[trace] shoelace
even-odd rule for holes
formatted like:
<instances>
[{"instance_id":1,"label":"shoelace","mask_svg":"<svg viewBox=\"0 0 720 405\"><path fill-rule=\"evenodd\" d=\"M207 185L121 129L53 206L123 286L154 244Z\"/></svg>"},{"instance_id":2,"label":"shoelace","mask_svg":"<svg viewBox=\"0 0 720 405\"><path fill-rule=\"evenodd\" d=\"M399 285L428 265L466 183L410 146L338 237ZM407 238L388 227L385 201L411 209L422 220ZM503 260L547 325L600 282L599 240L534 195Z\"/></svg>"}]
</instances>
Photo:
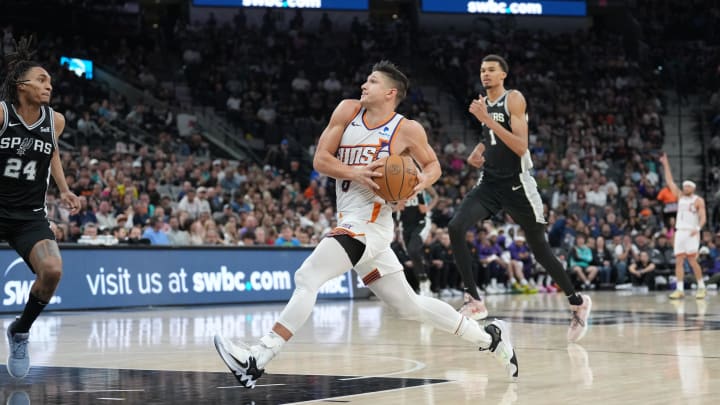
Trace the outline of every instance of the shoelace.
<instances>
[{"instance_id":1,"label":"shoelace","mask_svg":"<svg viewBox=\"0 0 720 405\"><path fill-rule=\"evenodd\" d=\"M572 316L571 323L577 323L579 326L584 327L585 325L584 321L579 317L577 311L572 311Z\"/></svg>"},{"instance_id":2,"label":"shoelace","mask_svg":"<svg viewBox=\"0 0 720 405\"><path fill-rule=\"evenodd\" d=\"M17 359L21 359L26 357L28 341L28 339L25 339L19 342L15 341L14 340L13 358Z\"/></svg>"}]
</instances>

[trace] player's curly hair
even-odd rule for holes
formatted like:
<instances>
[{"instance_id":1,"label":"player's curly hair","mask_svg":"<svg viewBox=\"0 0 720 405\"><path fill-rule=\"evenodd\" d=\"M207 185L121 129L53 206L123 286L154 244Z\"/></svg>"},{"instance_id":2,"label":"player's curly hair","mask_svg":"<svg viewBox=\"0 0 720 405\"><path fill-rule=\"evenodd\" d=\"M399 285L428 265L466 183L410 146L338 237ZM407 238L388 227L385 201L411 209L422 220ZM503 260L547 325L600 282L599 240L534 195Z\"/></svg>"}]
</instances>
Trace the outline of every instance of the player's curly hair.
<instances>
[{"instance_id":1,"label":"player's curly hair","mask_svg":"<svg viewBox=\"0 0 720 405\"><path fill-rule=\"evenodd\" d=\"M0 88L0 99L16 105L19 101L17 85L24 82L23 78L29 70L35 67L43 67L37 62L32 60L36 52L32 50L33 35L28 37L22 37L19 41L15 42L15 52L9 54L5 56L8 72Z\"/></svg>"}]
</instances>

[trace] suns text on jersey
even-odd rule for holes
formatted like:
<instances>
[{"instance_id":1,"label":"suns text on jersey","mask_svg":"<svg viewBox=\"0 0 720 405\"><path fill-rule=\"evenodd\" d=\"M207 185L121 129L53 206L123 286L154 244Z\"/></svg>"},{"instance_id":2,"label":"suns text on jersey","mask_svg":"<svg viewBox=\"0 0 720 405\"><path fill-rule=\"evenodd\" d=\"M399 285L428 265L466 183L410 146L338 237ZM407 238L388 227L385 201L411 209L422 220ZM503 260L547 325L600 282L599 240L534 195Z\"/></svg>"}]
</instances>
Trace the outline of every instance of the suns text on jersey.
<instances>
[{"instance_id":1,"label":"suns text on jersey","mask_svg":"<svg viewBox=\"0 0 720 405\"><path fill-rule=\"evenodd\" d=\"M374 160L378 150L378 145L359 145L357 146L340 146L336 153L337 157L342 163L353 166L354 165L366 165Z\"/></svg>"},{"instance_id":2,"label":"suns text on jersey","mask_svg":"<svg viewBox=\"0 0 720 405\"><path fill-rule=\"evenodd\" d=\"M0 139L0 149L13 149L17 148L21 145L27 145L27 139L31 139L32 143L32 151L43 153L48 155L52 154L53 147L52 143L44 141L40 139L35 139L19 137L4 137Z\"/></svg>"}]
</instances>

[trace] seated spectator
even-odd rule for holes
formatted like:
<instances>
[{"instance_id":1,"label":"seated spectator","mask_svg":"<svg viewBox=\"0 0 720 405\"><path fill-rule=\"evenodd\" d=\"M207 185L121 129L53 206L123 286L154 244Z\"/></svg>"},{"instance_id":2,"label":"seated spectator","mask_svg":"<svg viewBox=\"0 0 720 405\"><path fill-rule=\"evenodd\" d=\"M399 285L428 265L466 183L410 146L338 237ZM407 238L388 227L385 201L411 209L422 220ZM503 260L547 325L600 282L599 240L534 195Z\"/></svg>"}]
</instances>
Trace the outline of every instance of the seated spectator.
<instances>
[{"instance_id":1,"label":"seated spectator","mask_svg":"<svg viewBox=\"0 0 720 405\"><path fill-rule=\"evenodd\" d=\"M604 237L598 236L595 240L595 244L592 250L592 263L598 270L598 276L601 283L607 284L611 283L612 271L612 261L613 257L610 251L607 249Z\"/></svg>"},{"instance_id":2,"label":"seated spectator","mask_svg":"<svg viewBox=\"0 0 720 405\"><path fill-rule=\"evenodd\" d=\"M569 256L569 270L578 277L582 283L584 289L589 289L592 287L592 283L598 272L598 268L592 264L593 257L591 249L586 244L586 239L584 234L577 234L575 241L575 245L571 250Z\"/></svg>"},{"instance_id":3,"label":"seated spectator","mask_svg":"<svg viewBox=\"0 0 720 405\"><path fill-rule=\"evenodd\" d=\"M255 246L257 245L256 240L255 232L253 231L246 231L242 236L239 245L248 247Z\"/></svg>"},{"instance_id":4,"label":"seated spectator","mask_svg":"<svg viewBox=\"0 0 720 405\"><path fill-rule=\"evenodd\" d=\"M98 210L95 214L98 225L100 229L110 229L114 228L117 224L115 216L112 212L111 206L108 201L102 201L99 205Z\"/></svg>"},{"instance_id":5,"label":"seated spectator","mask_svg":"<svg viewBox=\"0 0 720 405\"><path fill-rule=\"evenodd\" d=\"M195 189L191 187L187 190L186 195L183 196L178 204L178 210L187 212L192 219L198 218L202 205L201 201L197 197Z\"/></svg>"},{"instance_id":6,"label":"seated spectator","mask_svg":"<svg viewBox=\"0 0 720 405\"><path fill-rule=\"evenodd\" d=\"M71 215L70 214L69 221L75 223L81 227L89 223L97 223L97 219L92 209L88 206L88 202L86 196L79 196L81 206L77 214Z\"/></svg>"},{"instance_id":7,"label":"seated spectator","mask_svg":"<svg viewBox=\"0 0 720 405\"><path fill-rule=\"evenodd\" d=\"M205 238L203 242L203 245L224 245L223 240L220 235L217 229L213 228L209 229L205 232Z\"/></svg>"},{"instance_id":8,"label":"seated spectator","mask_svg":"<svg viewBox=\"0 0 720 405\"><path fill-rule=\"evenodd\" d=\"M282 225L279 237L274 242L275 246L297 247L302 246L300 242L297 238L293 237L293 231L291 226L287 224Z\"/></svg>"},{"instance_id":9,"label":"seated spectator","mask_svg":"<svg viewBox=\"0 0 720 405\"><path fill-rule=\"evenodd\" d=\"M98 229L97 224L91 222L86 224L82 227L83 229L82 234L77 243L83 244L92 245L97 245L102 244L101 240L98 237Z\"/></svg>"},{"instance_id":10,"label":"seated spectator","mask_svg":"<svg viewBox=\"0 0 720 405\"><path fill-rule=\"evenodd\" d=\"M630 274L633 286L646 286L650 289L655 289L655 264L651 262L648 252L642 251L639 255L638 259L633 261L628 270Z\"/></svg>"},{"instance_id":11,"label":"seated spectator","mask_svg":"<svg viewBox=\"0 0 720 405\"><path fill-rule=\"evenodd\" d=\"M532 255L529 248L525 242L525 236L519 235L514 238L513 242L508 248L510 259L510 282L514 291L522 293L536 293L537 289L530 285L527 279L532 276L533 260Z\"/></svg>"},{"instance_id":12,"label":"seated spectator","mask_svg":"<svg viewBox=\"0 0 720 405\"><path fill-rule=\"evenodd\" d=\"M190 245L190 236L183 226L182 230L180 226L180 219L176 216L172 216L169 220L170 229L167 233L168 239L171 245L176 246L183 246Z\"/></svg>"},{"instance_id":13,"label":"seated spectator","mask_svg":"<svg viewBox=\"0 0 720 405\"><path fill-rule=\"evenodd\" d=\"M134 245L136 244L141 245L151 245L151 240L142 237L142 230L141 226L134 226L129 230L127 238L118 241L122 243Z\"/></svg>"},{"instance_id":14,"label":"seated spectator","mask_svg":"<svg viewBox=\"0 0 720 405\"><path fill-rule=\"evenodd\" d=\"M167 234L162 230L164 223L159 218L155 217L150 217L147 221L148 226L143 233L142 238L149 239L152 245L170 245L170 241Z\"/></svg>"},{"instance_id":15,"label":"seated spectator","mask_svg":"<svg viewBox=\"0 0 720 405\"><path fill-rule=\"evenodd\" d=\"M637 248L632 242L632 238L628 235L622 236L615 236L613 242L615 246L613 255L614 265L616 272L616 284L625 288L625 283L629 283L630 281L627 276L628 265L636 254L640 254Z\"/></svg>"}]
</instances>

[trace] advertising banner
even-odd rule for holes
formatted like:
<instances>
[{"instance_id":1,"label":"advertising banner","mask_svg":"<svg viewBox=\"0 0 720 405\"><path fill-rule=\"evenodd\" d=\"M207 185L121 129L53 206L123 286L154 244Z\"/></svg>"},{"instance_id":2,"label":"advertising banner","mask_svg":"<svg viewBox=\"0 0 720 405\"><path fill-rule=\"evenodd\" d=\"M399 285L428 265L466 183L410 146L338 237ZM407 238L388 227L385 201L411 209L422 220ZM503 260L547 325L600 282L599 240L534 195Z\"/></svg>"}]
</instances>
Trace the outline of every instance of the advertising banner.
<instances>
[{"instance_id":1,"label":"advertising banner","mask_svg":"<svg viewBox=\"0 0 720 405\"><path fill-rule=\"evenodd\" d=\"M489 14L555 16L587 16L587 8L586 1L573 0L535 1L497 1L493 0L481 1L455 0L422 0L422 12L428 12L473 14Z\"/></svg>"},{"instance_id":2,"label":"advertising banner","mask_svg":"<svg viewBox=\"0 0 720 405\"><path fill-rule=\"evenodd\" d=\"M64 271L62 279L48 310L75 309L93 309L122 307L288 301L294 288L294 274L312 250L295 248L283 249L222 248L153 248L61 247ZM12 249L2 248L0 252L0 288L0 312L18 312L22 310L35 277L23 260ZM353 271L349 271L328 282L321 288L319 298L341 298L368 297L368 292Z\"/></svg>"},{"instance_id":3,"label":"advertising banner","mask_svg":"<svg viewBox=\"0 0 720 405\"><path fill-rule=\"evenodd\" d=\"M249 7L272 8L310 9L347 10L367 10L368 6L369 0L193 0L193 6L200 6L229 7Z\"/></svg>"}]
</instances>

